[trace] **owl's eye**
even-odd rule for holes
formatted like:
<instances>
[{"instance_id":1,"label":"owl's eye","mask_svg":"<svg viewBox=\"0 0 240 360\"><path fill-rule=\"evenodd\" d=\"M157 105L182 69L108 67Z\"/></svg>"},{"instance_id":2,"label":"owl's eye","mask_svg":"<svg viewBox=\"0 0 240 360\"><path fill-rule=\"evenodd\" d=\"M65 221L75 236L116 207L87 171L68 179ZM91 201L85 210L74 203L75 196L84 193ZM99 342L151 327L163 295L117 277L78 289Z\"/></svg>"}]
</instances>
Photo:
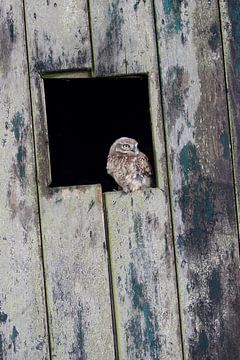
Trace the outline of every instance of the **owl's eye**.
<instances>
[{"instance_id":1,"label":"owl's eye","mask_svg":"<svg viewBox=\"0 0 240 360\"><path fill-rule=\"evenodd\" d=\"M124 149L130 149L130 145L128 144L123 144L122 147Z\"/></svg>"}]
</instances>

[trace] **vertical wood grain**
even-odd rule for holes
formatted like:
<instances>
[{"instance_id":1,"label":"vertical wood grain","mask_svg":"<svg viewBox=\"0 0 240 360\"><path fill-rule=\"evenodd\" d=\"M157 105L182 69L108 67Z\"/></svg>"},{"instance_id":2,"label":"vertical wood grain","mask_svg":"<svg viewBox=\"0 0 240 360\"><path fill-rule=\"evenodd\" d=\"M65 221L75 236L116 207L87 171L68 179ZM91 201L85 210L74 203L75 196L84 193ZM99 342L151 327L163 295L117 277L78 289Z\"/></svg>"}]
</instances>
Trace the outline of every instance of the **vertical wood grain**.
<instances>
[{"instance_id":1,"label":"vertical wood grain","mask_svg":"<svg viewBox=\"0 0 240 360\"><path fill-rule=\"evenodd\" d=\"M50 190L48 199L42 199L42 208L41 217L42 221L44 252L47 286L47 298L49 310L49 321L52 349L52 357L59 359L105 359L110 360L114 359L110 297L108 283L108 258L106 247L103 213L102 195L100 187L91 186L87 187L54 188Z\"/></svg>"},{"instance_id":2,"label":"vertical wood grain","mask_svg":"<svg viewBox=\"0 0 240 360\"><path fill-rule=\"evenodd\" d=\"M52 357L61 360L73 359L112 360L114 356L111 311L108 277L108 260L106 251L102 199L101 190L98 186L85 187L48 188L50 179L47 131L43 83L40 73L68 70L80 71L91 68L91 50L88 23L87 3L83 0L79 1L74 0L34 2L25 0L25 7L27 23L28 47L33 111L39 183L39 190L43 239L46 283Z\"/></svg>"},{"instance_id":3,"label":"vertical wood grain","mask_svg":"<svg viewBox=\"0 0 240 360\"><path fill-rule=\"evenodd\" d=\"M240 95L240 47L239 42L240 30L239 25L240 7L240 3L238 0L232 1L220 1L221 19L223 42L224 56L226 75L228 103L229 103L229 114L231 129L231 134L233 146L233 158L237 198L238 212L238 221L240 221L239 206L240 208L240 105L239 101Z\"/></svg>"},{"instance_id":4,"label":"vertical wood grain","mask_svg":"<svg viewBox=\"0 0 240 360\"><path fill-rule=\"evenodd\" d=\"M174 225L183 333L185 359L235 359L240 358L239 338L240 334L239 322L240 318L239 257L238 240L229 136L228 116L226 100L226 94L219 22L218 5L216 1L188 2L172 2L167 0L162 2L155 1L156 23L162 79L163 102L167 137Z\"/></svg>"},{"instance_id":5,"label":"vertical wood grain","mask_svg":"<svg viewBox=\"0 0 240 360\"><path fill-rule=\"evenodd\" d=\"M24 22L24 13L21 1L1 1L0 22L1 35L0 40L0 92L1 96L0 105L0 182L1 186L0 197L0 359L21 359L44 360L49 359L49 349L46 319L46 313L39 227L37 192L35 173L35 167L31 113Z\"/></svg>"},{"instance_id":6,"label":"vertical wood grain","mask_svg":"<svg viewBox=\"0 0 240 360\"><path fill-rule=\"evenodd\" d=\"M137 192L130 195L124 195L120 193L106 193L107 220L112 267L113 287L118 340L119 359L133 360L138 359L170 359L181 359L181 350L176 312L176 291L173 285L174 279L172 271L174 258L169 233L166 222L168 208L164 193L159 189L152 189L141 192Z\"/></svg>"},{"instance_id":7,"label":"vertical wood grain","mask_svg":"<svg viewBox=\"0 0 240 360\"><path fill-rule=\"evenodd\" d=\"M157 359L162 357L168 359L181 359L181 343L179 329L178 306L170 221L167 194L167 185L164 142L161 112L160 90L154 27L153 10L150 1L131 1L127 2L122 0L101 1L101 7L97 0L89 0L92 29L92 40L95 71L97 76L148 73L151 117L155 157L155 164L158 186L163 189L165 196L160 195L161 190L154 190L153 195L145 196L143 192L136 193L133 198L119 194L107 194L106 203L108 218L109 241L110 239L113 273L112 271L115 295L116 324L118 337L119 355L120 359ZM161 230L158 237L157 230L153 228L154 219L161 222ZM137 232L143 230L141 239L142 245L138 244L136 238ZM152 217L148 224L145 217L149 211ZM153 270L158 275L151 277L149 269ZM134 252L139 253L138 258L134 260ZM159 249L151 256L151 249ZM136 204L136 208L131 205L131 198ZM141 245L146 249L146 254L142 252ZM135 250L129 250L130 242ZM137 218L133 229L134 216ZM157 294L153 295L154 286ZM147 277L143 280L144 271Z\"/></svg>"}]
</instances>

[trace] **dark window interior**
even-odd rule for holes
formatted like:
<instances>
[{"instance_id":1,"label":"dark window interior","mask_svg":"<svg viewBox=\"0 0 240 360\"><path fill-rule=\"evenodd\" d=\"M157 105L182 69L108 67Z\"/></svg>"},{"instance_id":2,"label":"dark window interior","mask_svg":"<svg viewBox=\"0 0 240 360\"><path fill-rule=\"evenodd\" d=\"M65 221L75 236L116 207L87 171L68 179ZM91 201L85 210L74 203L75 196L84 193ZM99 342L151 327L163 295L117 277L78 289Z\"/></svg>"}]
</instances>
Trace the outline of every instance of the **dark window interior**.
<instances>
[{"instance_id":1,"label":"dark window interior","mask_svg":"<svg viewBox=\"0 0 240 360\"><path fill-rule=\"evenodd\" d=\"M76 185L84 185L101 183L103 191L111 191L118 188L116 184L106 171L106 164L108 152L111 145L117 138L124 136L135 138L139 144L139 148L148 156L153 167L153 155L149 105L148 84L147 76L130 76L105 78L44 79L49 139L51 165L52 187Z\"/></svg>"}]
</instances>

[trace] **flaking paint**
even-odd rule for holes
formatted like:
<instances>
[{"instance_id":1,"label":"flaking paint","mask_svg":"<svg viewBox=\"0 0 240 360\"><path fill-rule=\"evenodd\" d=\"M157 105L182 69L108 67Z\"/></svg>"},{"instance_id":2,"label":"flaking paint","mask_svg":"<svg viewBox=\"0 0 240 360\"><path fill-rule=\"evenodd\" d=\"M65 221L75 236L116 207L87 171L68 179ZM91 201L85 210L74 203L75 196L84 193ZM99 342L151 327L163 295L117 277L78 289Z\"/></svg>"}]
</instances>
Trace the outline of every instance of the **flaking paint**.
<instances>
[{"instance_id":1,"label":"flaking paint","mask_svg":"<svg viewBox=\"0 0 240 360\"><path fill-rule=\"evenodd\" d=\"M183 1L167 0L163 0L163 8L167 19L167 23L166 28L168 33L180 32L183 26L181 16L181 8Z\"/></svg>"},{"instance_id":2,"label":"flaking paint","mask_svg":"<svg viewBox=\"0 0 240 360\"><path fill-rule=\"evenodd\" d=\"M185 225L185 229L184 233L178 235L177 240L178 248L182 251L187 248L190 256L200 256L206 252L210 244L211 238L217 219L215 211L216 187L210 177L207 177L202 174L196 146L189 142L183 148L180 153L179 160L182 171L182 185L179 197L179 203L182 213L182 218Z\"/></svg>"},{"instance_id":3,"label":"flaking paint","mask_svg":"<svg viewBox=\"0 0 240 360\"><path fill-rule=\"evenodd\" d=\"M219 33L219 28L217 24L218 23L213 23L210 27L210 34L209 38L208 43L210 47L214 52L218 51L219 47L220 34Z\"/></svg>"},{"instance_id":4,"label":"flaking paint","mask_svg":"<svg viewBox=\"0 0 240 360\"><path fill-rule=\"evenodd\" d=\"M205 355L206 356L209 344L209 341L206 332L203 330L201 330L198 335L198 339L196 343L192 344L190 342L190 351L191 359L194 360L201 359L205 359Z\"/></svg>"},{"instance_id":5,"label":"flaking paint","mask_svg":"<svg viewBox=\"0 0 240 360\"><path fill-rule=\"evenodd\" d=\"M189 183L189 178L190 174L195 172L195 173L200 171L200 166L197 154L197 150L195 145L190 142L188 142L182 149L180 153L179 158L180 163L184 177L183 176L184 182L184 184Z\"/></svg>"},{"instance_id":6,"label":"flaking paint","mask_svg":"<svg viewBox=\"0 0 240 360\"><path fill-rule=\"evenodd\" d=\"M15 325L14 325L12 330L11 339L13 347L14 354L15 353L17 352L17 338L19 334L19 332L17 330Z\"/></svg>"},{"instance_id":7,"label":"flaking paint","mask_svg":"<svg viewBox=\"0 0 240 360\"><path fill-rule=\"evenodd\" d=\"M236 76L240 76L240 44L239 40L240 34L240 24L239 20L240 16L240 11L239 0L229 0L225 2L227 5L229 18L231 26L231 37L230 42L231 60L233 64L233 66L232 70L235 72Z\"/></svg>"},{"instance_id":8,"label":"flaking paint","mask_svg":"<svg viewBox=\"0 0 240 360\"><path fill-rule=\"evenodd\" d=\"M215 268L216 269L213 269L211 273L208 281L209 289L209 297L213 304L213 306L216 306L221 302L222 298L221 280L220 275L219 269Z\"/></svg>"},{"instance_id":9,"label":"flaking paint","mask_svg":"<svg viewBox=\"0 0 240 360\"><path fill-rule=\"evenodd\" d=\"M0 311L0 324L5 323L6 323L8 317L7 314L2 311Z\"/></svg>"},{"instance_id":10,"label":"flaking paint","mask_svg":"<svg viewBox=\"0 0 240 360\"><path fill-rule=\"evenodd\" d=\"M0 360L4 360L3 354L4 356L3 349L3 336L0 332Z\"/></svg>"},{"instance_id":11,"label":"flaking paint","mask_svg":"<svg viewBox=\"0 0 240 360\"><path fill-rule=\"evenodd\" d=\"M157 320L152 311L149 303L147 299L146 292L142 283L138 280L137 273L134 263L129 263L129 273L131 285L131 289L132 305L134 310L135 315L130 319L128 326L128 331L131 336L132 340L134 344L134 347L131 346L131 340L128 334L128 342L129 340L128 348L129 356L132 360L136 356L136 359L143 359L144 357L148 357L152 360L159 360L158 354L160 353L161 347L160 340L158 334L158 330L159 328ZM144 322L144 327L141 326L143 320Z\"/></svg>"},{"instance_id":12,"label":"flaking paint","mask_svg":"<svg viewBox=\"0 0 240 360\"><path fill-rule=\"evenodd\" d=\"M227 131L225 130L220 136L220 143L222 144L223 148L223 157L225 160L229 160L230 158L230 150L229 139L229 135Z\"/></svg>"},{"instance_id":13,"label":"flaking paint","mask_svg":"<svg viewBox=\"0 0 240 360\"><path fill-rule=\"evenodd\" d=\"M23 115L19 112L16 112L12 120L12 132L14 133L15 139L18 145L16 156L16 161L18 173L20 180L24 180L25 179L27 150L25 145L26 139L26 129Z\"/></svg>"},{"instance_id":14,"label":"flaking paint","mask_svg":"<svg viewBox=\"0 0 240 360\"><path fill-rule=\"evenodd\" d=\"M137 0L134 5L134 10L137 11L139 6L141 2L144 4L146 3L146 0Z\"/></svg>"}]
</instances>

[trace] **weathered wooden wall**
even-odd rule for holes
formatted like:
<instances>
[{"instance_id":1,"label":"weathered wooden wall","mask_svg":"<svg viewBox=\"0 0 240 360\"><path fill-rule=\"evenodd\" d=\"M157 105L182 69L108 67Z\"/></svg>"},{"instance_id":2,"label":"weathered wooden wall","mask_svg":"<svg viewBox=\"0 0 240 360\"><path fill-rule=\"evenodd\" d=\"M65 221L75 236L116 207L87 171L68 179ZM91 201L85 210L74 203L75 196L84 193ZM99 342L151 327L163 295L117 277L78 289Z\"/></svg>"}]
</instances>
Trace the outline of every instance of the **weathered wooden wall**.
<instances>
[{"instance_id":1,"label":"weathered wooden wall","mask_svg":"<svg viewBox=\"0 0 240 360\"><path fill-rule=\"evenodd\" d=\"M221 359L240 359L240 306L238 222L239 218L239 142L240 34L239 25L240 1L194 1L106 0L16 1L3 0L0 9L1 28L0 43L0 134L1 138L0 151L0 226L0 359L62 359L112 360L115 356L121 360L150 359ZM78 76L113 76L117 74L148 73L150 105L155 157L157 188L131 195L116 193L106 193L103 200L100 186L57 188L47 187L51 180L43 80L44 73L58 74L63 71L74 70Z\"/></svg>"},{"instance_id":2,"label":"weathered wooden wall","mask_svg":"<svg viewBox=\"0 0 240 360\"><path fill-rule=\"evenodd\" d=\"M1 139L0 150L0 182L1 186L0 197L0 331L0 359L48 359L48 340L44 293L43 273L41 255L38 206L35 173L35 167L28 71L27 63L26 42L24 24L24 12L22 3L17 0L10 2L1 2L0 21L1 32L0 39L0 120L0 135Z\"/></svg>"},{"instance_id":3,"label":"weathered wooden wall","mask_svg":"<svg viewBox=\"0 0 240 360\"><path fill-rule=\"evenodd\" d=\"M230 128L233 147L233 154L232 152L234 167L234 174L237 198L238 214L238 219L240 220L239 206L240 204L240 135L240 105L239 101L240 93L240 44L239 40L240 36L239 20L240 12L240 1L224 1L220 0L221 27L222 29L223 43L226 78L228 105Z\"/></svg>"},{"instance_id":4,"label":"weathered wooden wall","mask_svg":"<svg viewBox=\"0 0 240 360\"><path fill-rule=\"evenodd\" d=\"M240 330L239 325L240 311L236 306L240 299L239 276L239 260L238 237L229 135L227 104L218 5L217 1L187 2L172 6L167 2L156 2L156 24L162 81L162 90L169 161L169 171L171 186L171 196L173 211L177 266L181 304L182 327L184 344L184 351L186 358L201 359L240 359L240 349L239 342Z\"/></svg>"}]
</instances>

